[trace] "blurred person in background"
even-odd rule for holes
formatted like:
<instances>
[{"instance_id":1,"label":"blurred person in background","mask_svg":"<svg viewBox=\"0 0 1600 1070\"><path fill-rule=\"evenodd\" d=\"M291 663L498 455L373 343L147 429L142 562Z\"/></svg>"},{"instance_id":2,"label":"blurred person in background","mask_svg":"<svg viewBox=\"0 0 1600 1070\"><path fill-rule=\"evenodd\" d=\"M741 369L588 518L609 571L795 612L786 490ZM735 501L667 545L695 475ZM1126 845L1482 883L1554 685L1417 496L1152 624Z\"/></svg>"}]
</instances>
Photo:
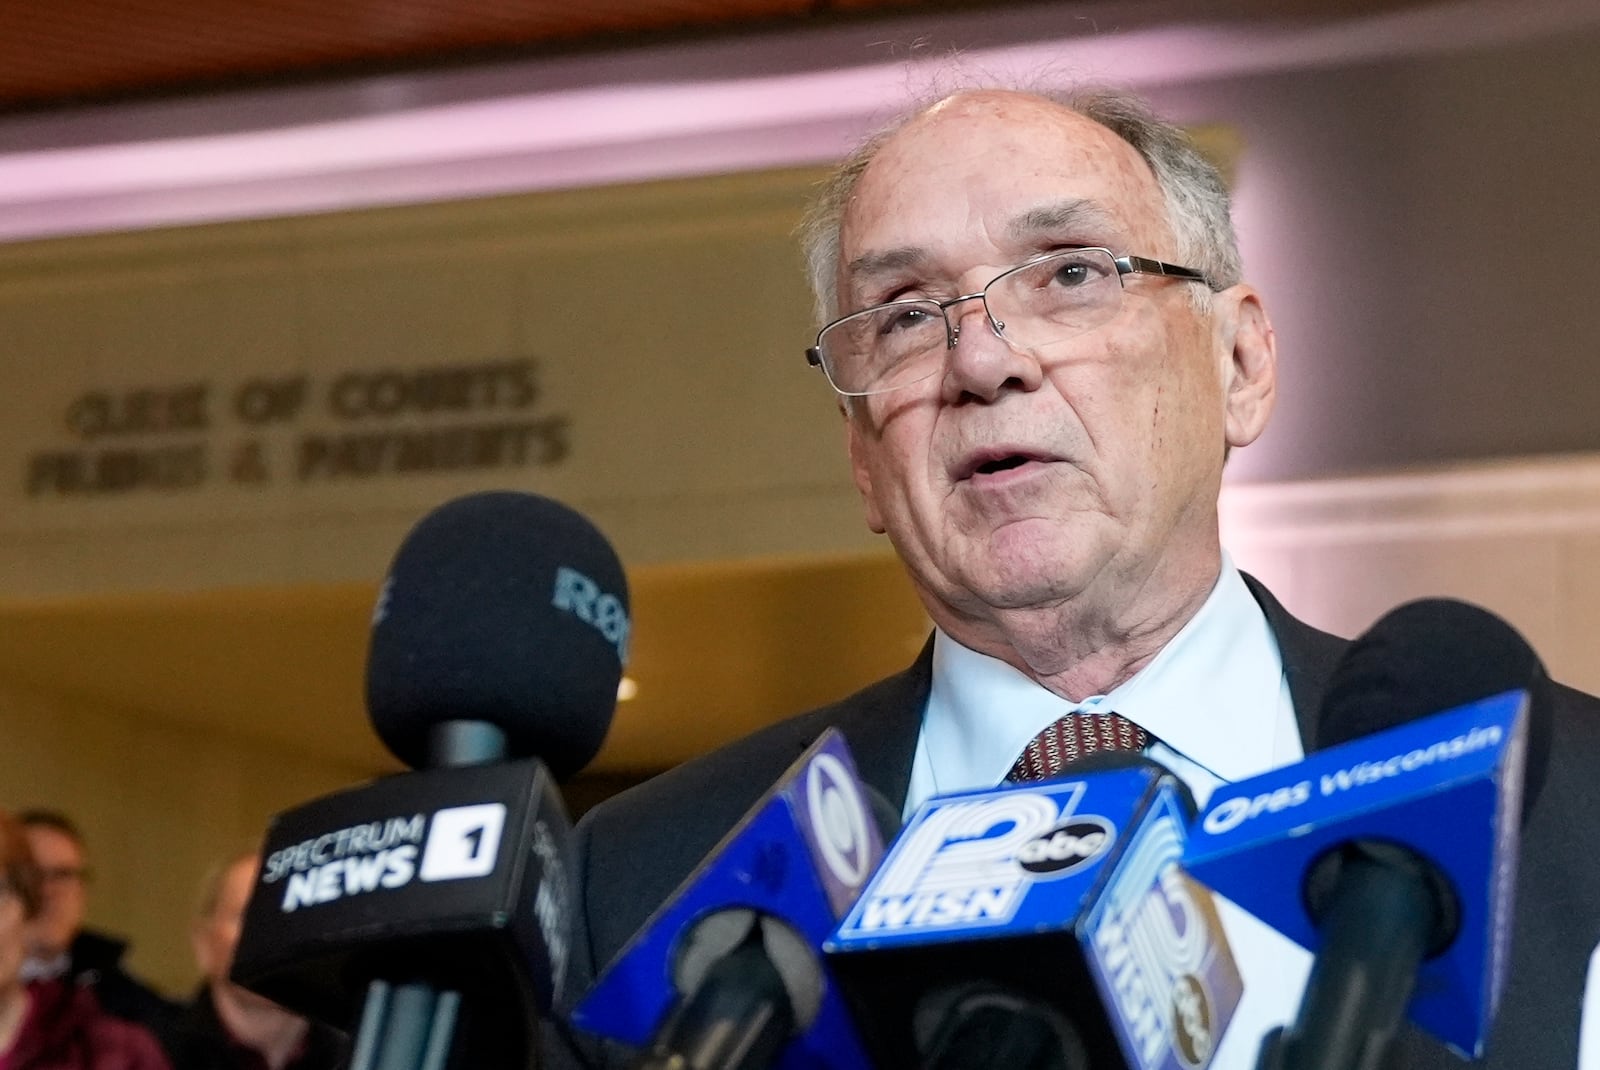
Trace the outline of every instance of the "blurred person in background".
<instances>
[{"instance_id":1,"label":"blurred person in background","mask_svg":"<svg viewBox=\"0 0 1600 1070\"><path fill-rule=\"evenodd\" d=\"M0 810L0 1070L169 1070L155 1038L143 1027L112 1017L101 1010L91 989L60 979L27 982L23 976L30 929L41 913L43 902L41 873L32 856L27 834L18 820Z\"/></svg>"},{"instance_id":2,"label":"blurred person in background","mask_svg":"<svg viewBox=\"0 0 1600 1070\"><path fill-rule=\"evenodd\" d=\"M85 841L75 822L58 811L31 808L18 814L40 874L42 903L30 937L30 957L24 968L24 978L31 981L57 980L91 989L104 1012L160 1032L168 1018L177 1011L176 1005L130 974L120 963L129 946L125 940L84 927L88 904L89 865Z\"/></svg>"},{"instance_id":3,"label":"blurred person in background","mask_svg":"<svg viewBox=\"0 0 1600 1070\"><path fill-rule=\"evenodd\" d=\"M318 1023L313 1023L232 982L229 976L260 859L253 851L238 854L214 869L203 882L198 911L191 934L192 947L202 978L200 989L161 1037L176 1070L325 1070L344 1065L347 1047L343 1033Z\"/></svg>"}]
</instances>

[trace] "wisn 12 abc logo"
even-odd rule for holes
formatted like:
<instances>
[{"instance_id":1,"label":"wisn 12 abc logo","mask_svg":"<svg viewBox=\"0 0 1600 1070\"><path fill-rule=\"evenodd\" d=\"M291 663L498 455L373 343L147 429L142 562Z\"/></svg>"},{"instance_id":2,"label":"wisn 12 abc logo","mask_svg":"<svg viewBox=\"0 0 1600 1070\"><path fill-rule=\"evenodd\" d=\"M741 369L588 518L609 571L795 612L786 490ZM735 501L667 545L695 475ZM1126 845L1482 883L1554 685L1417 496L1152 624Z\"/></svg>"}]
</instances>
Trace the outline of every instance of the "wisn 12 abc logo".
<instances>
[{"instance_id":1,"label":"wisn 12 abc logo","mask_svg":"<svg viewBox=\"0 0 1600 1070\"><path fill-rule=\"evenodd\" d=\"M1029 888L1038 882L1064 878L1079 873L1106 855L1116 838L1116 826L1103 815L1078 812L1087 785L1081 781L1016 790L1006 790L931 800L917 813L840 932L854 935L931 932L973 925L1003 925L1014 917Z\"/></svg>"}]
</instances>

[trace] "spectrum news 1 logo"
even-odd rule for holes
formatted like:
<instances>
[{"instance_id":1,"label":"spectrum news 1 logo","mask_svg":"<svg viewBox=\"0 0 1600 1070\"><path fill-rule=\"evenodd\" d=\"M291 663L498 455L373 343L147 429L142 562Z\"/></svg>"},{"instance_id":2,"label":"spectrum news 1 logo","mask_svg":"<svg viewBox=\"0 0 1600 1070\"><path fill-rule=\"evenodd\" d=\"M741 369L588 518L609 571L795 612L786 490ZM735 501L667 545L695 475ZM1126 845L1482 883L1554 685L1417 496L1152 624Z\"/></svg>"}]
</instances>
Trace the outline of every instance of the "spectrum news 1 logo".
<instances>
[{"instance_id":1,"label":"spectrum news 1 logo","mask_svg":"<svg viewBox=\"0 0 1600 1070\"><path fill-rule=\"evenodd\" d=\"M507 811L503 803L485 803L442 809L429 815L419 814L363 823L329 832L273 852L262 865L261 884L284 883L280 910L285 913L377 891L399 889L414 881L435 882L488 876L495 868Z\"/></svg>"}]
</instances>

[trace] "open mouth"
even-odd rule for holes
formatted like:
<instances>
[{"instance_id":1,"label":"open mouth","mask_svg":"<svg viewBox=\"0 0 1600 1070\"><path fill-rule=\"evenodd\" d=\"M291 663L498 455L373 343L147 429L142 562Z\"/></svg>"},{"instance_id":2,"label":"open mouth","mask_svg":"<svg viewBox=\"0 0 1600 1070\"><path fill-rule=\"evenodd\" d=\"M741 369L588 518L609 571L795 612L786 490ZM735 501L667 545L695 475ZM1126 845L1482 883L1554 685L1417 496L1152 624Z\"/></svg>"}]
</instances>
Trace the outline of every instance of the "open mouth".
<instances>
[{"instance_id":1,"label":"open mouth","mask_svg":"<svg viewBox=\"0 0 1600 1070\"><path fill-rule=\"evenodd\" d=\"M1025 448L1008 449L1001 447L996 449L977 451L968 457L951 473L957 482L985 476L995 476L1033 464L1049 463L1053 457Z\"/></svg>"},{"instance_id":2,"label":"open mouth","mask_svg":"<svg viewBox=\"0 0 1600 1070\"><path fill-rule=\"evenodd\" d=\"M1032 458L1018 454L1014 454L982 463L974 470L974 474L984 475L1002 472L1018 467L1029 462Z\"/></svg>"}]
</instances>

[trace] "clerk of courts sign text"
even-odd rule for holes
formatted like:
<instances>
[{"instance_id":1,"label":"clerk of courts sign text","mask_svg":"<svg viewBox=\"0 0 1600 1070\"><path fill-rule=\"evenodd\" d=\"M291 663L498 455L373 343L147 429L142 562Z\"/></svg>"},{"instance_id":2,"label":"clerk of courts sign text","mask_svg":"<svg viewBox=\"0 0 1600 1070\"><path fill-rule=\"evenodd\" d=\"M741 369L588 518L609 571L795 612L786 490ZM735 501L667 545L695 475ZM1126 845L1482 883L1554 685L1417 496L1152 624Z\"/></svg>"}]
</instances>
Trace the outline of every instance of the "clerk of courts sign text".
<instances>
[{"instance_id":1,"label":"clerk of courts sign text","mask_svg":"<svg viewBox=\"0 0 1600 1070\"><path fill-rule=\"evenodd\" d=\"M62 403L59 441L41 444L24 458L23 491L33 500L181 492L224 481L236 485L321 484L380 478L550 466L562 462L569 450L569 420L565 414L551 414L542 403L538 363L529 357L471 363L247 377L232 382L204 379L125 387L88 387Z\"/></svg>"}]
</instances>

